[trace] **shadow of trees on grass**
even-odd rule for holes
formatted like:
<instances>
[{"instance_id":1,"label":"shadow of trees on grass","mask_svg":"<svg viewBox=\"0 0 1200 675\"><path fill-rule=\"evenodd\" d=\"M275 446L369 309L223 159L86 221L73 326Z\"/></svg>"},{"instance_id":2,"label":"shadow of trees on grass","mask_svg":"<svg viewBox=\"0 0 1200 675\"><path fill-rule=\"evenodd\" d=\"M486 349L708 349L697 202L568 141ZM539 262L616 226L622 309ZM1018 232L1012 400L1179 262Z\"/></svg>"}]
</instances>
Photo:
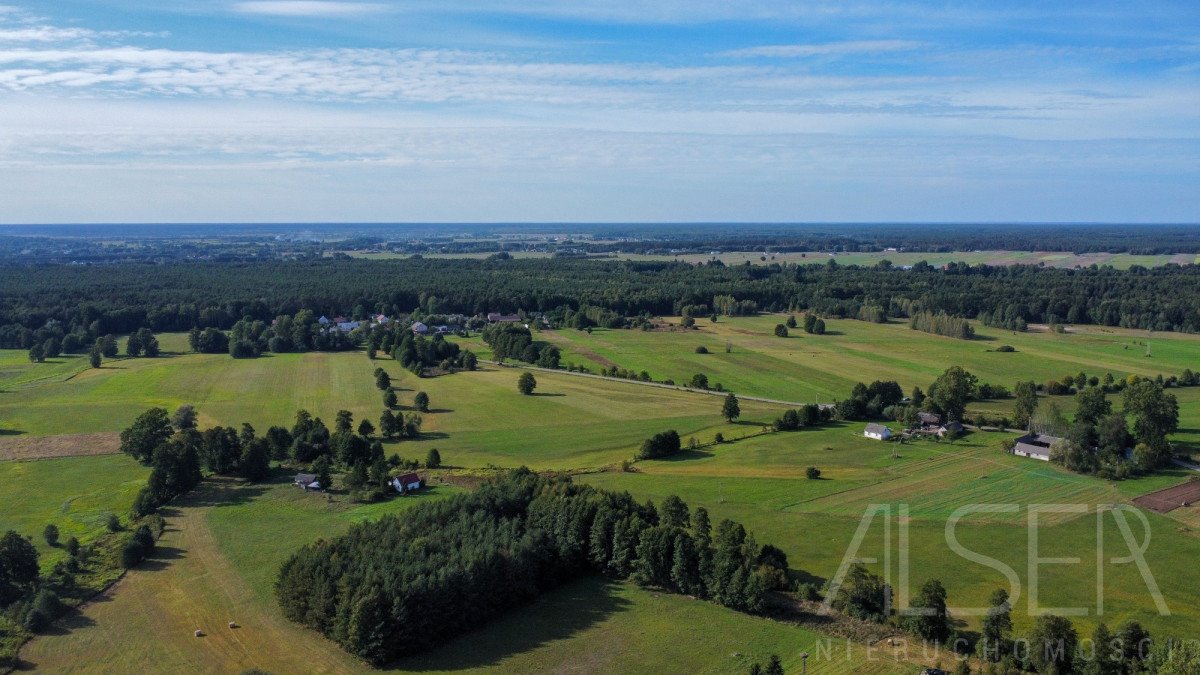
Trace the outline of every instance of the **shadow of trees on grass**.
<instances>
[{"instance_id":1,"label":"shadow of trees on grass","mask_svg":"<svg viewBox=\"0 0 1200 675\"><path fill-rule=\"evenodd\" d=\"M511 611L486 625L421 654L404 658L389 665L387 669L418 672L467 669L496 666L512 655L530 651L559 640L568 639L598 624L614 614L629 608L633 603L617 594L620 583L597 576L574 581L545 594L531 604Z\"/></svg>"}]
</instances>

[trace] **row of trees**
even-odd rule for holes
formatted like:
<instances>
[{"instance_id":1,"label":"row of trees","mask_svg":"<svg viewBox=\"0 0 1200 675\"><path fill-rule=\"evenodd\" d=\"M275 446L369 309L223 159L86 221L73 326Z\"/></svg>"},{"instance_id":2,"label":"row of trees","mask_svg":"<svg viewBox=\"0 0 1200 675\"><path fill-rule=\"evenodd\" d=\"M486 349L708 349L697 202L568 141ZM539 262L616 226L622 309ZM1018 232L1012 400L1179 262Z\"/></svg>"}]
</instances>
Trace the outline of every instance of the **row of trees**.
<instances>
[{"instance_id":1,"label":"row of trees","mask_svg":"<svg viewBox=\"0 0 1200 675\"><path fill-rule=\"evenodd\" d=\"M759 547L740 525L724 520L713 529L703 508L691 513L683 501L671 497L658 506L637 503L626 493L611 493L573 484L568 478L542 478L522 468L488 482L472 493L416 506L400 518L391 516L352 527L346 535L305 546L282 565L276 584L276 595L286 617L322 632L352 653L378 665L427 648L484 623L508 609L529 602L543 592L577 576L600 573L674 591L692 593L747 612L761 610L766 593L786 582L787 559L774 547Z\"/></svg>"},{"instance_id":2,"label":"row of trees","mask_svg":"<svg viewBox=\"0 0 1200 675\"><path fill-rule=\"evenodd\" d=\"M912 329L943 336L969 340L974 337L974 330L969 321L963 318L949 315L943 311L934 312L926 311L913 313L910 317L909 324Z\"/></svg>"},{"instance_id":3,"label":"row of trees","mask_svg":"<svg viewBox=\"0 0 1200 675\"><path fill-rule=\"evenodd\" d=\"M1025 672L1091 675L1117 675L1141 673L1193 673L1185 663L1200 665L1200 650L1194 645L1181 648L1178 640L1155 641L1137 621L1127 621L1114 631L1101 621L1091 635L1091 649L1084 649L1083 642L1069 619L1051 614L1039 615L1025 635L1014 634L1010 599L1007 590L997 589L990 596L988 613L984 616L979 633L958 632L947 608L947 591L939 580L932 579L925 582L910 602L909 612L900 613L893 610L893 589L879 576L872 573L860 562L849 568L841 586L830 600L833 607L853 617L881 623L891 621L925 641L950 646L961 654L977 656L989 664L990 672L1019 674ZM965 667L958 672L970 672Z\"/></svg>"}]
</instances>

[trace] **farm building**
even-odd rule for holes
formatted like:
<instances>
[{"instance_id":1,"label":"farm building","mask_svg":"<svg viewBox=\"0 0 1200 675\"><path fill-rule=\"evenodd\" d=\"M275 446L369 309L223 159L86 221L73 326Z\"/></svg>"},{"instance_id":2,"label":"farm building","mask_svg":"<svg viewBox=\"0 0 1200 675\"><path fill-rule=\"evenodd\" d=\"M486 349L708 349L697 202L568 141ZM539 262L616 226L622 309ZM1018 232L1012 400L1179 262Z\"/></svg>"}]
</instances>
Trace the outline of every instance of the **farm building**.
<instances>
[{"instance_id":1,"label":"farm building","mask_svg":"<svg viewBox=\"0 0 1200 675\"><path fill-rule=\"evenodd\" d=\"M410 492L422 488L422 481L417 473L407 473L392 479L391 484L397 492L404 493Z\"/></svg>"},{"instance_id":2,"label":"farm building","mask_svg":"<svg viewBox=\"0 0 1200 675\"><path fill-rule=\"evenodd\" d=\"M1050 460L1051 446L1062 439L1044 434L1037 434L1031 433L1017 439L1012 451L1014 455L1046 461Z\"/></svg>"},{"instance_id":3,"label":"farm building","mask_svg":"<svg viewBox=\"0 0 1200 675\"><path fill-rule=\"evenodd\" d=\"M940 426L942 422L942 418L940 414L929 412L918 412L918 420L922 426Z\"/></svg>"},{"instance_id":4,"label":"farm building","mask_svg":"<svg viewBox=\"0 0 1200 675\"><path fill-rule=\"evenodd\" d=\"M414 335L426 335L429 331L429 327L425 324L421 322L416 322L411 326L411 330Z\"/></svg>"},{"instance_id":5,"label":"farm building","mask_svg":"<svg viewBox=\"0 0 1200 675\"><path fill-rule=\"evenodd\" d=\"M892 432L890 428L879 424L869 423L865 427L863 436L877 440L889 440L892 436Z\"/></svg>"},{"instance_id":6,"label":"farm building","mask_svg":"<svg viewBox=\"0 0 1200 675\"><path fill-rule=\"evenodd\" d=\"M518 314L510 314L488 313L487 318L489 323L510 323L519 322L521 319Z\"/></svg>"},{"instance_id":7,"label":"farm building","mask_svg":"<svg viewBox=\"0 0 1200 675\"><path fill-rule=\"evenodd\" d=\"M300 487L306 491L310 489L316 490L320 490L322 487L317 480L317 476L313 474L300 473L295 476L294 485Z\"/></svg>"},{"instance_id":8,"label":"farm building","mask_svg":"<svg viewBox=\"0 0 1200 675\"><path fill-rule=\"evenodd\" d=\"M937 435L942 438L949 437L953 438L963 434L964 432L964 428L962 424L956 421L951 421L938 428Z\"/></svg>"}]
</instances>

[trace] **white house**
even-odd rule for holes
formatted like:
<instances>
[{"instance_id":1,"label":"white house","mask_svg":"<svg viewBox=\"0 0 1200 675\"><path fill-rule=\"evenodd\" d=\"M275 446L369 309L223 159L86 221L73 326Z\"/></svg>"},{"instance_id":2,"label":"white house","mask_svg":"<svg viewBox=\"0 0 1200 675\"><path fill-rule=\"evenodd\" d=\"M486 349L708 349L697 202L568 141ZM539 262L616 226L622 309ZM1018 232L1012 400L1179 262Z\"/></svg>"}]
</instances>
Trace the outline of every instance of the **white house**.
<instances>
[{"instance_id":1,"label":"white house","mask_svg":"<svg viewBox=\"0 0 1200 675\"><path fill-rule=\"evenodd\" d=\"M410 473L395 477L391 480L391 484L397 492L404 493L410 492L422 488L422 483L420 477L415 473Z\"/></svg>"},{"instance_id":2,"label":"white house","mask_svg":"<svg viewBox=\"0 0 1200 675\"><path fill-rule=\"evenodd\" d=\"M1062 439L1044 434L1035 434L1031 433L1017 439L1012 451L1014 455L1050 462L1051 446Z\"/></svg>"},{"instance_id":3,"label":"white house","mask_svg":"<svg viewBox=\"0 0 1200 675\"><path fill-rule=\"evenodd\" d=\"M892 436L892 432L890 428L879 424L871 423L866 425L863 436L877 440L889 440Z\"/></svg>"}]
</instances>

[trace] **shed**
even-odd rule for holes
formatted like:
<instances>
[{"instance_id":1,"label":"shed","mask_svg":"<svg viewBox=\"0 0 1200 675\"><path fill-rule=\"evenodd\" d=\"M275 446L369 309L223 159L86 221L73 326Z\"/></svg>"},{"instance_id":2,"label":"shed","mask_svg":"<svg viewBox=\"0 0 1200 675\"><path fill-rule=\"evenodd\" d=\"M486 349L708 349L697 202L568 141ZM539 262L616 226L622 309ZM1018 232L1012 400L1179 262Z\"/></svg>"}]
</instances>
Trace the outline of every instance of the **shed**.
<instances>
[{"instance_id":1,"label":"shed","mask_svg":"<svg viewBox=\"0 0 1200 675\"><path fill-rule=\"evenodd\" d=\"M877 440L888 440L892 437L892 433L891 429L883 425L872 423L868 423L865 428L863 436Z\"/></svg>"},{"instance_id":2,"label":"shed","mask_svg":"<svg viewBox=\"0 0 1200 675\"><path fill-rule=\"evenodd\" d=\"M321 484L317 482L317 474L313 473L298 473L292 484L299 488L302 488L306 490L321 490Z\"/></svg>"},{"instance_id":3,"label":"shed","mask_svg":"<svg viewBox=\"0 0 1200 675\"><path fill-rule=\"evenodd\" d=\"M1043 434L1030 433L1017 439L1012 451L1014 455L1045 461L1049 461L1053 444L1061 440L1060 438Z\"/></svg>"}]
</instances>

